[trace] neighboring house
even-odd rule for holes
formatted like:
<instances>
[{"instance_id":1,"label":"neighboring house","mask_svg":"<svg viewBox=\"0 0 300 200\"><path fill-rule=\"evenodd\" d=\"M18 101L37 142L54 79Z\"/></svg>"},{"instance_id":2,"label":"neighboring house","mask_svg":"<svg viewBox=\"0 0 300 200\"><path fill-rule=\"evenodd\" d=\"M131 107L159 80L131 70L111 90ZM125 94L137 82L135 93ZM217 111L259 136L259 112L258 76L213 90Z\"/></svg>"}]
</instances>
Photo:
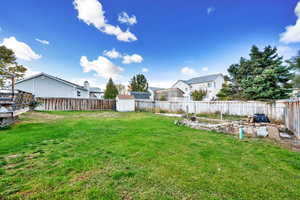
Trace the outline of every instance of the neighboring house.
<instances>
[{"instance_id":1,"label":"neighboring house","mask_svg":"<svg viewBox=\"0 0 300 200\"><path fill-rule=\"evenodd\" d=\"M292 97L300 97L300 89L298 88L293 88L292 95Z\"/></svg>"},{"instance_id":2,"label":"neighboring house","mask_svg":"<svg viewBox=\"0 0 300 200\"><path fill-rule=\"evenodd\" d=\"M176 88L171 88L167 89L159 90L155 91L155 99L153 100L158 100L158 101L162 100L171 101L176 101L181 99L182 100L184 96L184 92L180 89Z\"/></svg>"},{"instance_id":3,"label":"neighboring house","mask_svg":"<svg viewBox=\"0 0 300 200\"><path fill-rule=\"evenodd\" d=\"M155 100L156 91L160 90L164 90L165 88L150 87L149 86L148 91L150 94L150 100Z\"/></svg>"},{"instance_id":4,"label":"neighboring house","mask_svg":"<svg viewBox=\"0 0 300 200\"><path fill-rule=\"evenodd\" d=\"M178 88L184 92L184 97L188 100L192 100L191 93L196 90L206 90L207 92L207 96L203 99L206 100L212 100L217 98L216 96L217 94L221 89L224 82L224 78L223 74L213 74L211 75L203 76L194 78L187 80L179 80L171 87L174 88Z\"/></svg>"},{"instance_id":5,"label":"neighboring house","mask_svg":"<svg viewBox=\"0 0 300 200\"><path fill-rule=\"evenodd\" d=\"M148 92L142 92L134 91L130 91L130 95L131 95L136 99L150 99L150 93Z\"/></svg>"},{"instance_id":6,"label":"neighboring house","mask_svg":"<svg viewBox=\"0 0 300 200\"><path fill-rule=\"evenodd\" d=\"M90 98L91 94L93 96L94 94L99 92L98 88L96 93L94 89L93 89L90 94L89 88L87 87L81 86L62 79L56 77L45 73L39 73L39 74L26 78L15 83L15 88L21 90L32 93L33 94L37 97L45 97L68 98Z\"/></svg>"},{"instance_id":7,"label":"neighboring house","mask_svg":"<svg viewBox=\"0 0 300 200\"><path fill-rule=\"evenodd\" d=\"M87 81L84 82L84 86L87 90L88 88L89 94L89 98L99 99L103 99L104 97L104 92L102 92L100 88L96 87L90 87L89 82Z\"/></svg>"}]
</instances>

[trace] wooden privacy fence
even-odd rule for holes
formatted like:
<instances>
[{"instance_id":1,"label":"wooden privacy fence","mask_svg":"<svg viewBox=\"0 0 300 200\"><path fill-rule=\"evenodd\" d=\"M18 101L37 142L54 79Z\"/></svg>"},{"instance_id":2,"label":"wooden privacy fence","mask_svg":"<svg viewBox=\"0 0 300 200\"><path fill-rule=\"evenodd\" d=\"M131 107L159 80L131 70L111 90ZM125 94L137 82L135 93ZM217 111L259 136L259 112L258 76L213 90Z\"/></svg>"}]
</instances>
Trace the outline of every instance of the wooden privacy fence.
<instances>
[{"instance_id":1,"label":"wooden privacy fence","mask_svg":"<svg viewBox=\"0 0 300 200\"><path fill-rule=\"evenodd\" d=\"M36 100L41 104L35 109L37 110L50 111L61 110L59 111L76 110L115 110L116 105L116 101L114 100L110 100L92 99L88 99L68 98L37 98Z\"/></svg>"},{"instance_id":2,"label":"wooden privacy fence","mask_svg":"<svg viewBox=\"0 0 300 200\"><path fill-rule=\"evenodd\" d=\"M284 121L285 111L286 108L284 103L274 103L272 104L264 102L256 101L180 101L176 102L164 101L136 100L136 110L149 110L153 111L157 109L163 110L171 112L177 112L182 111L190 113L214 113L218 112L226 114L243 116L252 115L258 113L265 114L269 116L269 118Z\"/></svg>"},{"instance_id":3,"label":"wooden privacy fence","mask_svg":"<svg viewBox=\"0 0 300 200\"><path fill-rule=\"evenodd\" d=\"M286 127L295 133L298 139L300 139L300 99L296 100L291 100L282 102L286 105L285 122Z\"/></svg>"}]
</instances>

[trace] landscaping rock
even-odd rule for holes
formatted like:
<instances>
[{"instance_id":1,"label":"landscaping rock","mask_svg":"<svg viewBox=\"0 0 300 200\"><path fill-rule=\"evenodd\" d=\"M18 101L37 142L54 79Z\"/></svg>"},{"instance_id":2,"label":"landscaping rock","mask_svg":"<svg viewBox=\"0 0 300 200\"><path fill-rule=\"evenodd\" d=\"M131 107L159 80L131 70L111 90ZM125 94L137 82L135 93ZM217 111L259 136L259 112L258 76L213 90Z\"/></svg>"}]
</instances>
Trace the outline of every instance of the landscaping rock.
<instances>
[{"instance_id":1,"label":"landscaping rock","mask_svg":"<svg viewBox=\"0 0 300 200\"><path fill-rule=\"evenodd\" d=\"M284 139L291 139L292 137L292 136L286 133L280 133L279 136Z\"/></svg>"},{"instance_id":2,"label":"landscaping rock","mask_svg":"<svg viewBox=\"0 0 300 200\"><path fill-rule=\"evenodd\" d=\"M268 136L269 132L268 133L267 127L260 127L258 128L257 129L257 136L260 137L264 137Z\"/></svg>"},{"instance_id":3,"label":"landscaping rock","mask_svg":"<svg viewBox=\"0 0 300 200\"><path fill-rule=\"evenodd\" d=\"M279 140L280 140L279 131L277 127L269 126L268 129L268 137L272 139Z\"/></svg>"}]
</instances>

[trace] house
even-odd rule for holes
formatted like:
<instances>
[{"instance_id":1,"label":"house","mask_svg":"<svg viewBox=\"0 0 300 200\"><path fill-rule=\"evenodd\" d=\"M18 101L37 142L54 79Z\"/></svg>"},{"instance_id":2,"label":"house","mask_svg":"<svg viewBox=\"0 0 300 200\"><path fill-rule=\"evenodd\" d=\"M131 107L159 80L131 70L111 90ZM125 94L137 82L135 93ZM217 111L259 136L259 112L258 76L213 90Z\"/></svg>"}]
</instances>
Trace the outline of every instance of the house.
<instances>
[{"instance_id":1,"label":"house","mask_svg":"<svg viewBox=\"0 0 300 200\"><path fill-rule=\"evenodd\" d=\"M155 100L156 91L160 90L164 90L165 88L151 87L150 88L149 86L148 91L150 94L150 100L153 100L151 101Z\"/></svg>"},{"instance_id":2,"label":"house","mask_svg":"<svg viewBox=\"0 0 300 200\"><path fill-rule=\"evenodd\" d=\"M171 87L173 88L177 88L183 91L184 93L184 97L188 100L192 100L191 93L196 90L206 90L207 92L207 96L203 99L206 100L212 100L217 98L216 96L217 94L221 89L224 82L224 78L223 74L214 74L210 75L193 78L188 80L179 80Z\"/></svg>"},{"instance_id":3,"label":"house","mask_svg":"<svg viewBox=\"0 0 300 200\"><path fill-rule=\"evenodd\" d=\"M89 98L98 99L102 99L104 98L104 94L103 90L102 92L100 88L96 87L90 87L89 82L87 81L84 82L84 86L87 90L88 88L89 94Z\"/></svg>"},{"instance_id":4,"label":"house","mask_svg":"<svg viewBox=\"0 0 300 200\"><path fill-rule=\"evenodd\" d=\"M182 100L184 97L184 92L178 88L171 88L167 89L159 90L155 91L155 96L154 100L158 100L159 101L163 100L168 101L173 101Z\"/></svg>"},{"instance_id":5,"label":"house","mask_svg":"<svg viewBox=\"0 0 300 200\"><path fill-rule=\"evenodd\" d=\"M100 88L90 88L88 82L85 82L85 86L81 86L73 83L51 75L44 73L39 73L39 74L20 80L15 83L15 88L19 90L25 91L31 93L37 97L45 97L68 98L96 98L98 94L101 94Z\"/></svg>"}]
</instances>

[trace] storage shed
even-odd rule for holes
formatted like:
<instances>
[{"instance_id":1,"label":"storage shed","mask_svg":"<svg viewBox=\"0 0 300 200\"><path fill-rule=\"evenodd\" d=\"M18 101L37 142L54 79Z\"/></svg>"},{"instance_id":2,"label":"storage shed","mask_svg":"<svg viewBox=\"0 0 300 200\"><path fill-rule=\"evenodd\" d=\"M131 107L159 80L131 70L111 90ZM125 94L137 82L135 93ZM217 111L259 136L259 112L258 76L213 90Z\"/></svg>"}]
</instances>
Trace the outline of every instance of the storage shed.
<instances>
[{"instance_id":1,"label":"storage shed","mask_svg":"<svg viewBox=\"0 0 300 200\"><path fill-rule=\"evenodd\" d=\"M119 112L131 112L135 111L135 100L133 96L129 95L118 95L116 99L116 110Z\"/></svg>"}]
</instances>

